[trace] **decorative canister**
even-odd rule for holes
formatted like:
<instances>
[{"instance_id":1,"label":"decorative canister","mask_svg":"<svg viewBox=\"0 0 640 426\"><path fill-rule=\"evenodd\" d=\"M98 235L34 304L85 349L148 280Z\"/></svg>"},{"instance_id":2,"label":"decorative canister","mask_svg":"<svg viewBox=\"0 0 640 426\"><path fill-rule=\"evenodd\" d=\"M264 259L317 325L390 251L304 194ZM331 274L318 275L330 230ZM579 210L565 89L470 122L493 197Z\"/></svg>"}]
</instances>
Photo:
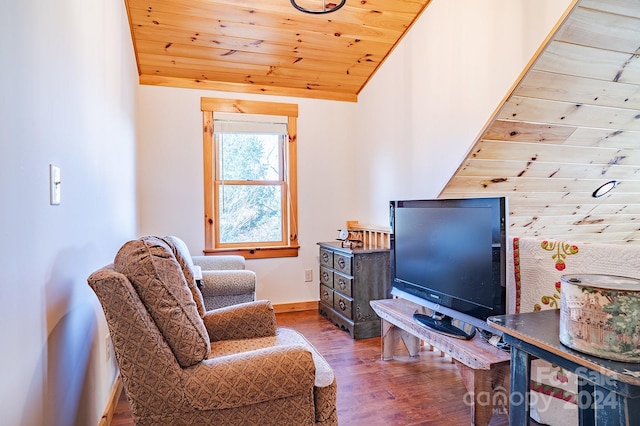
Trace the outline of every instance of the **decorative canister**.
<instances>
[{"instance_id":1,"label":"decorative canister","mask_svg":"<svg viewBox=\"0 0 640 426\"><path fill-rule=\"evenodd\" d=\"M573 349L596 356L612 360L627 362L640 362L640 280L619 276L590 274L576 274L561 276L560 331L559 339L562 343Z\"/></svg>"}]
</instances>

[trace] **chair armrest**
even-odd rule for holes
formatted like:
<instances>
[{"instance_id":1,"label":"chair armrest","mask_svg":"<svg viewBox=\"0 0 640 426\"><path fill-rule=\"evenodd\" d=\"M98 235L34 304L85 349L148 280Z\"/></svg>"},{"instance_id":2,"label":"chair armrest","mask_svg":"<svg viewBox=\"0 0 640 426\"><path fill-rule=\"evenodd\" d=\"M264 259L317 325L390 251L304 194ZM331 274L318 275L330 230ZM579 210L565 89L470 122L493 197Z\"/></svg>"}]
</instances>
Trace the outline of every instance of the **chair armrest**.
<instances>
[{"instance_id":1,"label":"chair armrest","mask_svg":"<svg viewBox=\"0 0 640 426\"><path fill-rule=\"evenodd\" d=\"M312 399L315 376L315 367L311 352L303 346L291 345L266 348L218 358L209 359L183 370L186 376L184 382L185 395L192 407L203 410L232 408L308 393Z\"/></svg>"},{"instance_id":2,"label":"chair armrest","mask_svg":"<svg viewBox=\"0 0 640 426\"><path fill-rule=\"evenodd\" d=\"M246 339L271 336L275 336L277 324L275 314L270 301L262 300L229 306L205 312L203 320L211 341Z\"/></svg>"},{"instance_id":3,"label":"chair armrest","mask_svg":"<svg viewBox=\"0 0 640 426\"><path fill-rule=\"evenodd\" d=\"M203 297L231 295L254 293L256 284L256 276L255 272L247 270L240 270L226 271L202 271L202 286L200 287Z\"/></svg>"},{"instance_id":4,"label":"chair armrest","mask_svg":"<svg viewBox=\"0 0 640 426\"><path fill-rule=\"evenodd\" d=\"M221 255L219 256L192 256L193 263L201 267L203 271L214 270L242 270L246 268L246 262L244 257L237 255Z\"/></svg>"}]
</instances>

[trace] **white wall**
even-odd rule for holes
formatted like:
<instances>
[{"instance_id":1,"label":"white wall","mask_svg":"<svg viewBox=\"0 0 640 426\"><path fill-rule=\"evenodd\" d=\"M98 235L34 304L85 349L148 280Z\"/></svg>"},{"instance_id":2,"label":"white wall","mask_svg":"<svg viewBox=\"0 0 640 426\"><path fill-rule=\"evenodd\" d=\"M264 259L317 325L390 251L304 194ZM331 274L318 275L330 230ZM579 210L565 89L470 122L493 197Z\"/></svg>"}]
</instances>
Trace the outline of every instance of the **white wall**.
<instances>
[{"instance_id":1,"label":"white wall","mask_svg":"<svg viewBox=\"0 0 640 426\"><path fill-rule=\"evenodd\" d=\"M357 176L358 215L363 222L386 224L388 220L388 200L407 198L433 198L437 196L464 159L484 126L572 0L433 0L359 96L358 123L358 151L370 153L371 158L361 164Z\"/></svg>"},{"instance_id":2,"label":"white wall","mask_svg":"<svg viewBox=\"0 0 640 426\"><path fill-rule=\"evenodd\" d=\"M86 280L91 271L113 260L115 252L123 242L135 235L135 90L137 78L128 25L123 2L71 0L21 0L0 2L0 173L0 347L0 403L1 423L7 425L95 425L105 407L115 374L114 365L106 361L104 346L106 327L101 309ZM61 166L61 205L49 206L49 163Z\"/></svg>"},{"instance_id":3,"label":"white wall","mask_svg":"<svg viewBox=\"0 0 640 426\"><path fill-rule=\"evenodd\" d=\"M317 242L335 239L339 228L344 226L346 220L352 219L356 208L353 196L353 185L356 180L355 157L355 112L357 105L353 103L217 92L197 90L141 86L139 107L138 188L140 234L162 236L172 234L184 239L193 255L201 254L204 247L202 133L201 97L214 97L295 103L299 106L298 129L298 186L300 255L295 258L248 260L248 267L258 273L257 297L271 300L276 304L318 300ZM313 269L314 282L304 282L304 269Z\"/></svg>"}]
</instances>

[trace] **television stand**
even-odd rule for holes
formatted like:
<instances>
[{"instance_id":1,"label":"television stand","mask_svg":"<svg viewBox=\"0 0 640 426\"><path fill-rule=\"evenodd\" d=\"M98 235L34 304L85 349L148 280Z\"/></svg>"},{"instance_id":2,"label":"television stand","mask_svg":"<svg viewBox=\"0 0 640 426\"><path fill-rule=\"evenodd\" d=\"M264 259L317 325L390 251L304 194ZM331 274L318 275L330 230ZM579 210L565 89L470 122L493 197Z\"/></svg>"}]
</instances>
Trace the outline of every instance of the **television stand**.
<instances>
[{"instance_id":1,"label":"television stand","mask_svg":"<svg viewBox=\"0 0 640 426\"><path fill-rule=\"evenodd\" d=\"M477 337L468 340L450 337L423 326L413 319L413 313L425 313L425 308L406 299L396 298L395 299L375 300L370 301L371 306L381 319L382 342L381 357L384 361L393 359L397 342L402 341L411 356L418 356L421 348L421 341L450 356L457 366L469 396L472 396L471 413L471 424L478 426L487 426L494 413L508 408L509 398L509 374L510 354Z\"/></svg>"},{"instance_id":2,"label":"television stand","mask_svg":"<svg viewBox=\"0 0 640 426\"><path fill-rule=\"evenodd\" d=\"M413 318L415 321L439 333L455 338L467 340L472 339L475 335L477 329L473 326L469 333L451 323L452 318L448 316L445 316L439 319L429 315L420 313L414 313Z\"/></svg>"}]
</instances>

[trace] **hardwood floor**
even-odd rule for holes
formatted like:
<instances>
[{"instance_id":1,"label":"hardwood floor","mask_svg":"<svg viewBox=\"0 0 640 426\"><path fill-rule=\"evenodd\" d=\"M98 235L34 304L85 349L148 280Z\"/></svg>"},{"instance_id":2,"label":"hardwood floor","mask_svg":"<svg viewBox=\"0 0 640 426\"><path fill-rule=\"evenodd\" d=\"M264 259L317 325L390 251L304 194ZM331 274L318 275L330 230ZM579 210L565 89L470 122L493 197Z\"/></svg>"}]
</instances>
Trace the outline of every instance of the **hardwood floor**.
<instances>
[{"instance_id":1,"label":"hardwood floor","mask_svg":"<svg viewBox=\"0 0 640 426\"><path fill-rule=\"evenodd\" d=\"M471 424L470 408L465 402L466 390L451 358L423 348L419 357L409 357L404 348L399 348L393 361L380 360L380 338L353 340L348 333L335 326L315 311L277 314L278 325L298 330L322 353L334 370L337 378L338 392L337 408L340 425L355 426L386 426L447 425L454 426ZM133 426L128 406L123 392L112 422L113 426ZM494 415L490 424L494 426L508 426L508 415L499 413Z\"/></svg>"}]
</instances>

